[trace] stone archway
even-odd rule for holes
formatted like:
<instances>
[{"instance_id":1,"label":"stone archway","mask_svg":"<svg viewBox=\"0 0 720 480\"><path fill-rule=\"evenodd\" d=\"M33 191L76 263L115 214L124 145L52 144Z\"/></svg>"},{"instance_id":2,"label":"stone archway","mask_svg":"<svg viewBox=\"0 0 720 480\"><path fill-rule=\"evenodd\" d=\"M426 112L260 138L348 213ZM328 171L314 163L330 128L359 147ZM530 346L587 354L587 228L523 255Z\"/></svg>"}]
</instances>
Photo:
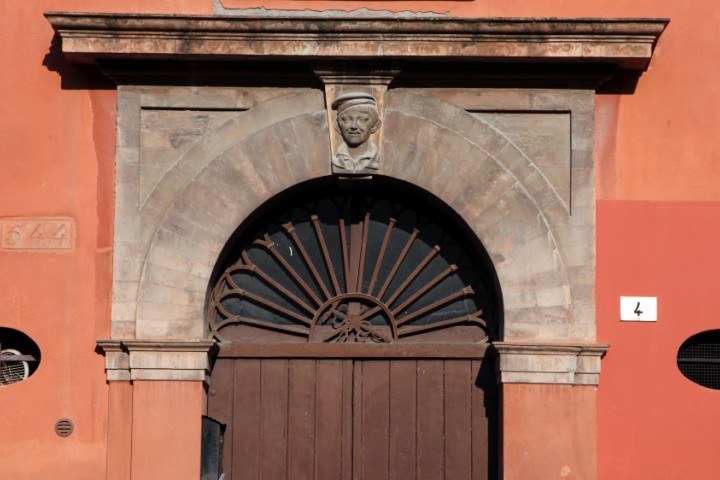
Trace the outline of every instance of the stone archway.
<instances>
[{"instance_id":1,"label":"stone archway","mask_svg":"<svg viewBox=\"0 0 720 480\"><path fill-rule=\"evenodd\" d=\"M576 213L572 217L558 185L553 185L533 161L504 134L459 107L430 96L391 90L386 114L384 174L421 187L454 208L486 246L498 272L503 291L505 311L505 339L589 340L587 329L576 335L574 324L593 324L592 309L573 309L573 304L592 305L591 279L572 272L580 267L591 267L594 261L592 211L577 207L587 203L587 186L574 195ZM137 308L133 331L137 338L203 338L202 308L210 275L222 248L240 223L262 204L291 186L328 174L327 124L320 94L310 91L278 98L240 114L201 137L166 171L141 205L137 226L143 234L134 244L141 267L137 285ZM575 168L575 183L592 182L592 174L581 177ZM116 278L116 289L128 289L127 279ZM552 330L543 331L542 325L554 325ZM127 298L118 292L115 298Z\"/></svg>"}]
</instances>

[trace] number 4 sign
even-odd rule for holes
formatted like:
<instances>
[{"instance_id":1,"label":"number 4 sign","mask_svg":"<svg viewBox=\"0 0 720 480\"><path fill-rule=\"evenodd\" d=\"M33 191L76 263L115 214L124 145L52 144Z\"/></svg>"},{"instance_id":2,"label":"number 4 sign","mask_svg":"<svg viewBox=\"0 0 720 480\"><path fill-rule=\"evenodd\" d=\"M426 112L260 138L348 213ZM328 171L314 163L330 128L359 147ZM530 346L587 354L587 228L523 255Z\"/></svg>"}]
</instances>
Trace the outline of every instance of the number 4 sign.
<instances>
[{"instance_id":1,"label":"number 4 sign","mask_svg":"<svg viewBox=\"0 0 720 480\"><path fill-rule=\"evenodd\" d=\"M653 322L657 321L657 297L620 297L620 321L630 321Z\"/></svg>"}]
</instances>

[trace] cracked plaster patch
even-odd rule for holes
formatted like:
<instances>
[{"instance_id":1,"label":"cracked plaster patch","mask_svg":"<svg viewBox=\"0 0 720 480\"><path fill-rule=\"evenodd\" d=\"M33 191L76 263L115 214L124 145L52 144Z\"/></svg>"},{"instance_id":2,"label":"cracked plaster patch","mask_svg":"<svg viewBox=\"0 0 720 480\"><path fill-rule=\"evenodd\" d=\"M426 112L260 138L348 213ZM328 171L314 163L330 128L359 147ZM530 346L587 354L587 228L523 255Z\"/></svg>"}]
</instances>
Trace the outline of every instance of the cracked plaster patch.
<instances>
[{"instance_id":1,"label":"cracked plaster patch","mask_svg":"<svg viewBox=\"0 0 720 480\"><path fill-rule=\"evenodd\" d=\"M375 10L364 8L349 11L341 10L318 10L300 9L296 10L276 9L269 9L264 7L250 8L236 8L224 6L221 0L213 0L213 11L215 15L234 16L246 16L250 17L259 16L273 18L284 18L296 16L308 17L327 18L337 17L378 18L388 17L393 18L445 18L449 17L449 13L430 12L432 11L421 12L405 11L395 12L387 10Z\"/></svg>"}]
</instances>

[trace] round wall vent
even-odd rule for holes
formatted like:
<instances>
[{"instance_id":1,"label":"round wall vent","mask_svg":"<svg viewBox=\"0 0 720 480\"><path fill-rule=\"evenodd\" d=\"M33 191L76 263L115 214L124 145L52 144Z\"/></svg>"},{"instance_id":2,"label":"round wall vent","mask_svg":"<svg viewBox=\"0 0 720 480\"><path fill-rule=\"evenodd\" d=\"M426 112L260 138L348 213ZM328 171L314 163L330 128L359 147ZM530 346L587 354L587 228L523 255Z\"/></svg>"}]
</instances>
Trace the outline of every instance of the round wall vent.
<instances>
[{"instance_id":1,"label":"round wall vent","mask_svg":"<svg viewBox=\"0 0 720 480\"><path fill-rule=\"evenodd\" d=\"M58 436L63 437L67 437L72 434L74 428L74 424L71 419L65 418L61 418L56 422L55 427L55 431Z\"/></svg>"},{"instance_id":2,"label":"round wall vent","mask_svg":"<svg viewBox=\"0 0 720 480\"><path fill-rule=\"evenodd\" d=\"M682 374L691 381L701 386L713 389L720 390L720 330L713 330L704 332L694 335L686 340L681 346L678 351L677 358L678 367Z\"/></svg>"}]
</instances>

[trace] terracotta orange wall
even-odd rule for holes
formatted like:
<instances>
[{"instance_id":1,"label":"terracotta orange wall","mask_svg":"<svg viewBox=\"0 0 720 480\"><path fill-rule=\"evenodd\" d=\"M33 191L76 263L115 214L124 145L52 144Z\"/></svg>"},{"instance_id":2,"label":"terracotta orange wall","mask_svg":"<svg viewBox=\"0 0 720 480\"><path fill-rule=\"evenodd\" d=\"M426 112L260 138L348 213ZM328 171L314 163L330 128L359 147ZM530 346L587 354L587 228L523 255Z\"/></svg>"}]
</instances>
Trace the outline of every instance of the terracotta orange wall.
<instances>
[{"instance_id":1,"label":"terracotta orange wall","mask_svg":"<svg viewBox=\"0 0 720 480\"><path fill-rule=\"evenodd\" d=\"M596 413L596 386L507 384L502 386L503 407L502 422L504 432L502 448L503 453L502 468L504 480L555 479L587 479L596 478L597 465L595 440L597 436Z\"/></svg>"},{"instance_id":2,"label":"terracotta orange wall","mask_svg":"<svg viewBox=\"0 0 720 480\"><path fill-rule=\"evenodd\" d=\"M182 11L190 13L210 13L210 1L157 0L91 1L36 1L6 0L0 8L0 217L31 216L68 216L75 219L77 234L75 249L63 253L0 251L0 326L18 329L33 337L42 350L42 364L34 376L19 384L0 388L0 478L10 480L97 480L105 477L108 390L103 369L103 357L95 353L95 339L109 336L114 169L115 92L102 78L65 64L51 44L54 32L43 16L43 11ZM75 432L68 438L60 438L52 430L56 419L69 416L75 422Z\"/></svg>"},{"instance_id":3,"label":"terracotta orange wall","mask_svg":"<svg viewBox=\"0 0 720 480\"><path fill-rule=\"evenodd\" d=\"M709 479L718 477L719 467L717 448L720 443L720 391L703 388L685 379L676 367L676 351L686 338L700 331L719 328L720 297L718 278L720 270L720 206L714 202L657 202L605 201L598 204L598 281L597 294L600 339L613 345L603 361L599 401L600 469L605 479L625 478L644 479ZM658 296L658 322L650 324L618 322L618 299L619 295Z\"/></svg>"},{"instance_id":4,"label":"terracotta orange wall","mask_svg":"<svg viewBox=\"0 0 720 480\"><path fill-rule=\"evenodd\" d=\"M167 381L135 381L133 389L132 475L131 479L144 480L164 479L193 480L200 478L201 417L203 413L203 385L199 382Z\"/></svg>"},{"instance_id":5,"label":"terracotta orange wall","mask_svg":"<svg viewBox=\"0 0 720 480\"><path fill-rule=\"evenodd\" d=\"M667 17L672 21L661 39L651 65L631 95L599 95L597 102L597 164L598 340L613 344L604 362L599 395L599 470L601 479L703 479L717 477L717 455L713 447L720 444L720 393L696 386L681 377L674 363L676 348L691 334L718 326L719 296L716 285L720 262L720 142L716 139L720 114L720 31L717 27L720 13L716 0L503 0L390 2L374 1L222 0L227 7L342 9L361 8L448 12L456 16ZM110 304L115 93L101 78L61 62L55 46L50 56L52 31L42 11L95 11L211 13L211 0L126 0L121 2L67 0L5 1L0 18L0 217L61 215L74 217L77 227L76 249L63 253L0 252L0 325L20 329L36 339L43 352L43 365L28 382L0 389L0 430L3 434L0 477L16 480L47 478L80 480L104 478L108 392L102 371L103 357L94 353L94 339L108 336ZM655 324L620 324L617 309L620 295L658 295L660 320ZM76 420L76 433L61 440L51 430L56 419L65 415Z\"/></svg>"}]
</instances>

